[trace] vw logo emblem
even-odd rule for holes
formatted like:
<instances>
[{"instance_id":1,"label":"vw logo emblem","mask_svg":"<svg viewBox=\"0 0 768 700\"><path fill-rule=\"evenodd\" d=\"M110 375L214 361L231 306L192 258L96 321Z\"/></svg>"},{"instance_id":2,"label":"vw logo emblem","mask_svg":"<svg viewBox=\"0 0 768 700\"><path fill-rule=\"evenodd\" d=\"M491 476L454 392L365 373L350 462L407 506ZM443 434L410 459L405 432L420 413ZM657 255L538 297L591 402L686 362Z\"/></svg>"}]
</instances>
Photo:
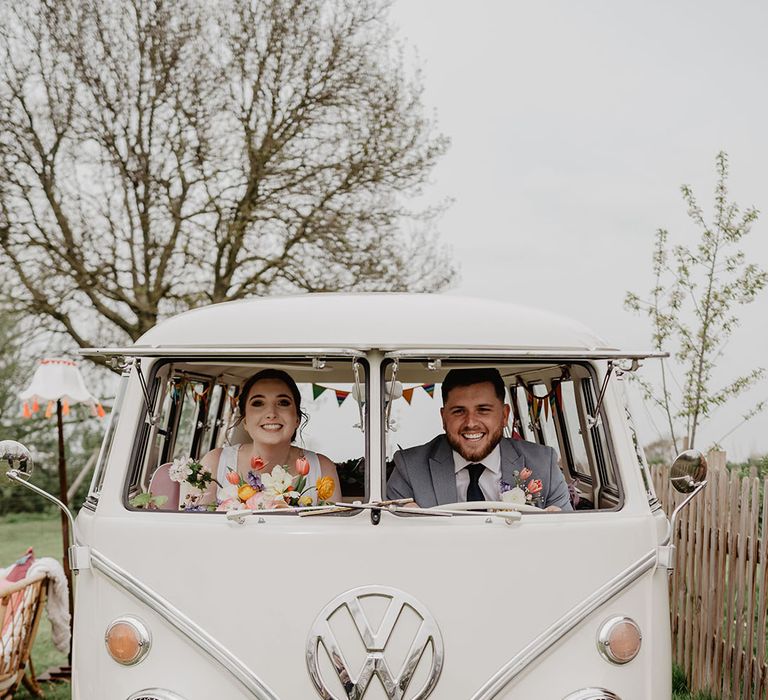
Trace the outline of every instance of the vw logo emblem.
<instances>
[{"instance_id":1,"label":"vw logo emblem","mask_svg":"<svg viewBox=\"0 0 768 700\"><path fill-rule=\"evenodd\" d=\"M395 588L373 585L353 589L340 595L325 606L314 621L307 641L306 656L309 673L316 689L324 700L360 700L365 695L373 676L377 676L389 700L425 700L435 688L443 666L444 652L442 637L434 619L427 609L413 597ZM392 655L387 661L387 644L391 641L393 632L407 610L411 619L415 616L417 629L414 635L404 640L407 647L404 660L393 663ZM360 637L351 641L359 648L352 650L349 637L345 637L347 656L332 628L331 619L338 615L345 616ZM409 686L428 648L431 656L426 679L420 688L409 690ZM374 607L384 610L383 617L375 630L367 611ZM362 646L365 652L362 665L352 669L348 660ZM344 695L335 694L328 684L328 661L335 672L336 679L331 678L332 685L343 690ZM326 675L320 670L325 660Z\"/></svg>"}]
</instances>

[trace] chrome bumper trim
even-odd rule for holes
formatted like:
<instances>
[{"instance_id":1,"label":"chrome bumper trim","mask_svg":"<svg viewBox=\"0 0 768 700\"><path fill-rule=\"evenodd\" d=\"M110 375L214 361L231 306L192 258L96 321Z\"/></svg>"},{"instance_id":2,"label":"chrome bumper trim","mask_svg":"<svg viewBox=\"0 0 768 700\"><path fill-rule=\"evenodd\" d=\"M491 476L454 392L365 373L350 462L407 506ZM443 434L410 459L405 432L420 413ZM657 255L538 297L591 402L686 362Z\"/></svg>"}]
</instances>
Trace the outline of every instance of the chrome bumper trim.
<instances>
[{"instance_id":1,"label":"chrome bumper trim","mask_svg":"<svg viewBox=\"0 0 768 700\"><path fill-rule=\"evenodd\" d=\"M143 603L196 645L218 663L223 670L229 673L257 700L279 700L278 696L247 667L244 663L204 630L164 598L146 586L137 579L95 550L91 549L92 568L103 574L110 580Z\"/></svg>"},{"instance_id":2,"label":"chrome bumper trim","mask_svg":"<svg viewBox=\"0 0 768 700\"><path fill-rule=\"evenodd\" d=\"M533 661L555 644L593 612L630 585L643 575L656 567L657 553L654 549L620 573L565 614L518 653L493 676L472 696L471 700L492 700L518 675Z\"/></svg>"}]
</instances>

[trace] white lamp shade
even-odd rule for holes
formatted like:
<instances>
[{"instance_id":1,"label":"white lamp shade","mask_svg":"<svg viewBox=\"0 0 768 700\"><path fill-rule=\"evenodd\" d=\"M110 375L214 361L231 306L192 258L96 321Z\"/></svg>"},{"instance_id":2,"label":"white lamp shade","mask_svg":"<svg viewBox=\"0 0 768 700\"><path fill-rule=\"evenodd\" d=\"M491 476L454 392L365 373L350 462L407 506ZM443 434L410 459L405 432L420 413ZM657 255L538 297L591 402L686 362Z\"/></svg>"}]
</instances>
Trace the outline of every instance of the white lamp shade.
<instances>
[{"instance_id":1,"label":"white lamp shade","mask_svg":"<svg viewBox=\"0 0 768 700\"><path fill-rule=\"evenodd\" d=\"M76 363L71 360L50 358L41 360L28 388L18 394L24 402L50 402L60 400L66 404L88 403L94 411L99 404L97 400L88 390Z\"/></svg>"}]
</instances>

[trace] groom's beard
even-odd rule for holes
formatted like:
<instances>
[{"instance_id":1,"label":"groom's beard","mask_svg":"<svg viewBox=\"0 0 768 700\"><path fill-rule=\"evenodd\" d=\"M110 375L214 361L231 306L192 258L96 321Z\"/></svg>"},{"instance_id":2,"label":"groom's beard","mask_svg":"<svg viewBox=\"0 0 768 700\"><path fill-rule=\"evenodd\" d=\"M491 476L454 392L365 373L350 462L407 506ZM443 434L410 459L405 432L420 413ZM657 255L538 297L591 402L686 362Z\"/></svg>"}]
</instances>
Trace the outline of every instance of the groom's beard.
<instances>
[{"instance_id":1,"label":"groom's beard","mask_svg":"<svg viewBox=\"0 0 768 700\"><path fill-rule=\"evenodd\" d=\"M446 436L450 446L465 459L472 463L476 463L481 461L487 457L499 443L503 435L503 426L500 426L491 433L488 433L484 439L473 445L469 445L459 437L458 440L446 432Z\"/></svg>"}]
</instances>

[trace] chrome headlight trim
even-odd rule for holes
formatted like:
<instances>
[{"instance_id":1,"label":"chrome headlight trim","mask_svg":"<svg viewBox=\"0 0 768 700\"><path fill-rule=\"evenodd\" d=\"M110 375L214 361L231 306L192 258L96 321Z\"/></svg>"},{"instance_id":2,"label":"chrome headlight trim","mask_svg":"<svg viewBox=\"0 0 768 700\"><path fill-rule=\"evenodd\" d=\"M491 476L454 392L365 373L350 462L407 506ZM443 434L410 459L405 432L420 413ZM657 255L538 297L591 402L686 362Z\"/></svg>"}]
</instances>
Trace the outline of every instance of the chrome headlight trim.
<instances>
[{"instance_id":1,"label":"chrome headlight trim","mask_svg":"<svg viewBox=\"0 0 768 700\"><path fill-rule=\"evenodd\" d=\"M117 663L124 666L134 666L138 664L146 657L150 650L152 643L151 634L147 625L140 619L132 615L126 615L114 619L107 627L104 637L105 643L109 656ZM108 646L108 640L110 631L119 624L127 624L135 629L139 638L139 649L136 657L128 661L122 661L114 657Z\"/></svg>"},{"instance_id":2,"label":"chrome headlight trim","mask_svg":"<svg viewBox=\"0 0 768 700\"><path fill-rule=\"evenodd\" d=\"M563 700L621 700L621 698L616 694L606 689L592 687L578 690L566 696Z\"/></svg>"},{"instance_id":3,"label":"chrome headlight trim","mask_svg":"<svg viewBox=\"0 0 768 700\"><path fill-rule=\"evenodd\" d=\"M126 700L184 700L186 699L174 692L169 690L157 688L150 688L134 693Z\"/></svg>"},{"instance_id":4,"label":"chrome headlight trim","mask_svg":"<svg viewBox=\"0 0 768 700\"><path fill-rule=\"evenodd\" d=\"M605 621L600 627L597 638L597 648L602 657L611 663L618 665L623 665L633 660L639 652L642 642L642 634L639 626L633 619L626 616L615 616ZM629 659L621 659L615 656L610 648L610 640L611 634L616 626L626 623L634 627L637 632L640 641L637 652Z\"/></svg>"}]
</instances>

